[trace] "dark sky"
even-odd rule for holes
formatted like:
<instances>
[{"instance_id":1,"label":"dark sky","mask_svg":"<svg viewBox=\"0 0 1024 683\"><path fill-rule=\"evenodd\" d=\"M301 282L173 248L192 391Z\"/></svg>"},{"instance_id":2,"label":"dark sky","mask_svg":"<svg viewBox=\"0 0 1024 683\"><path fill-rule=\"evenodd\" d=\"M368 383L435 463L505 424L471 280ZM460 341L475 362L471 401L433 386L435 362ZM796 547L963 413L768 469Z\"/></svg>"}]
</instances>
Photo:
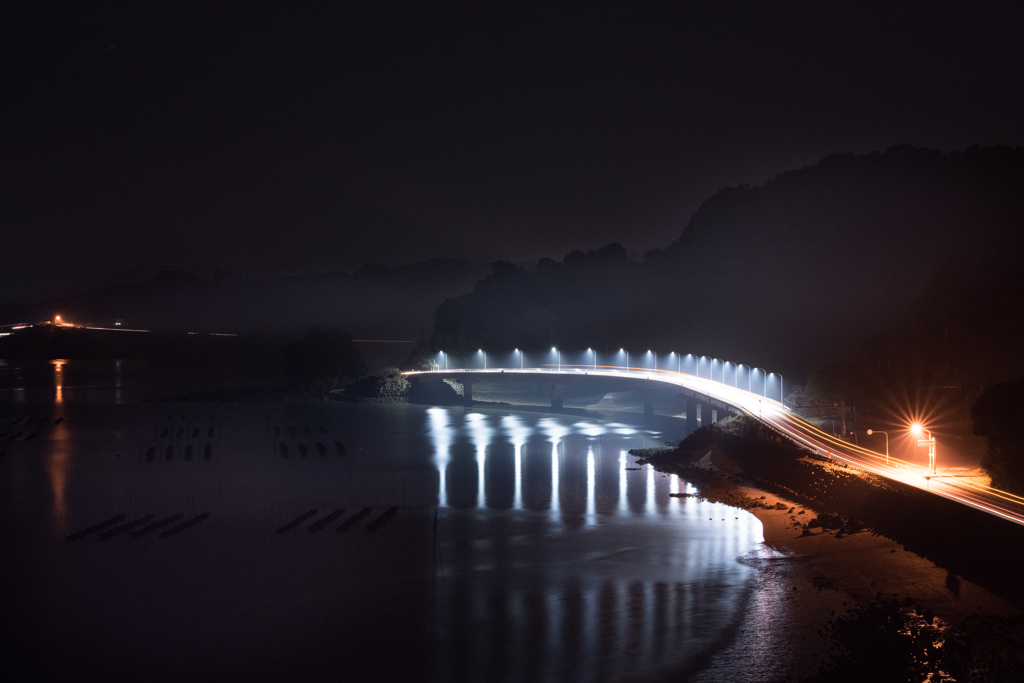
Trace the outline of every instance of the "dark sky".
<instances>
[{"instance_id":1,"label":"dark sky","mask_svg":"<svg viewBox=\"0 0 1024 683\"><path fill-rule=\"evenodd\" d=\"M688 2L554 5L515 3L192 3L135 1L120 3L24 3L22 10L4 10L0 151L0 302L30 298L102 281L109 273L163 267L260 273L347 269L369 262L405 263L437 256L523 260L619 241L636 253L674 240L700 202L721 186L762 182L781 171L814 163L828 152L863 152L906 143L951 150L974 144L1024 144L1024 2Z\"/></svg>"}]
</instances>

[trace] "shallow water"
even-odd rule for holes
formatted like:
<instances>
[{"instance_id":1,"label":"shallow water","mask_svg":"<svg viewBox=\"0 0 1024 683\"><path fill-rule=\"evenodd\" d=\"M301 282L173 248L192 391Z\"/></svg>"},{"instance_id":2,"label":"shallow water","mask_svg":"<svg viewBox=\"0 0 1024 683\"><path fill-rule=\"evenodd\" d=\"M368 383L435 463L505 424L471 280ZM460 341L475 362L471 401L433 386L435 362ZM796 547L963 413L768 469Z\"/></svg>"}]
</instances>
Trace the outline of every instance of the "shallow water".
<instances>
[{"instance_id":1,"label":"shallow water","mask_svg":"<svg viewBox=\"0 0 1024 683\"><path fill-rule=\"evenodd\" d=\"M36 678L74 678L89 670L107 679L392 680L624 680L742 672L715 658L733 639L752 608L766 619L783 607L768 605L751 559L761 553L761 524L748 513L669 494L689 491L687 483L635 465L625 451L679 438L601 416L581 417L509 410L325 404L215 404L139 402L152 388L153 370L95 362L0 366L0 538L5 556L1 571L5 642ZM200 379L221 389L230 385L228 374ZM188 386L188 377L175 376L173 388Z\"/></svg>"}]
</instances>

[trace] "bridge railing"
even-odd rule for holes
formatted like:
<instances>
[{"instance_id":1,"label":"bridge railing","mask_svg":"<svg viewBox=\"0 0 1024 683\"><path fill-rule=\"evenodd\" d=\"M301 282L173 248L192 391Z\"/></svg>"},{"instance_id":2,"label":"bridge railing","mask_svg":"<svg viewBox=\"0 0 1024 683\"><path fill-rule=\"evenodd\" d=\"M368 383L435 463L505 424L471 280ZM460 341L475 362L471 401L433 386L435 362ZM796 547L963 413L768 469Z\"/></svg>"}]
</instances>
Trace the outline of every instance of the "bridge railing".
<instances>
[{"instance_id":1,"label":"bridge railing","mask_svg":"<svg viewBox=\"0 0 1024 683\"><path fill-rule=\"evenodd\" d=\"M572 352L553 347L548 351L527 353L518 349L508 352L489 352L482 349L468 354L450 354L441 350L429 357L436 370L554 370L558 371L573 370L596 372L600 370L624 371L633 376L647 372L670 375L685 375L714 382L737 389L745 388L748 393L758 394L764 399L774 400L780 404L784 402L784 379L782 373L772 372L750 365L703 355L670 353L661 355L651 350L637 355L624 349L611 352L600 353L594 349Z\"/></svg>"},{"instance_id":2,"label":"bridge railing","mask_svg":"<svg viewBox=\"0 0 1024 683\"><path fill-rule=\"evenodd\" d=\"M781 401L741 388L710 379L676 371L606 366L570 366L572 367L470 368L439 369L407 372L406 375L424 375L457 376L474 375L485 376L516 375L573 376L577 377L590 376L652 381L684 388L757 415L763 415L766 410L774 412L789 412Z\"/></svg>"}]
</instances>

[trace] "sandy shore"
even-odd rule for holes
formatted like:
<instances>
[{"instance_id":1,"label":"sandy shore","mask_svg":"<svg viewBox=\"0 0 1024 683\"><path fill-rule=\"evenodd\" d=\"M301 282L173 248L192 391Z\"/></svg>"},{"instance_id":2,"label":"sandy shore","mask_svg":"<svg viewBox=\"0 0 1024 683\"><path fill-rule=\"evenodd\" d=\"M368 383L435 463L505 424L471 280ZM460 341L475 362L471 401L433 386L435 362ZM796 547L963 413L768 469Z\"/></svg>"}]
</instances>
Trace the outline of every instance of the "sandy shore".
<instances>
[{"instance_id":1,"label":"sandy shore","mask_svg":"<svg viewBox=\"0 0 1024 683\"><path fill-rule=\"evenodd\" d=\"M758 566L760 572L758 593L768 597L755 603L734 644L718 656L723 663L748 660L748 672L764 671L764 657L774 659L772 680L800 680L815 673L835 645L828 635L828 624L839 616L871 600L894 598L921 611L930 609L940 621L954 625L973 613L1004 615L1011 612L1010 604L979 586L951 575L948 571L903 548L900 544L867 530L837 537L837 532L818 529L805 536L801 525L818 515L816 511L751 486L740 486L740 493L769 505L784 504L787 510L754 508L748 510L763 523L764 547ZM705 680L714 680L716 666L712 665ZM774 602L785 602L783 610Z\"/></svg>"}]
</instances>

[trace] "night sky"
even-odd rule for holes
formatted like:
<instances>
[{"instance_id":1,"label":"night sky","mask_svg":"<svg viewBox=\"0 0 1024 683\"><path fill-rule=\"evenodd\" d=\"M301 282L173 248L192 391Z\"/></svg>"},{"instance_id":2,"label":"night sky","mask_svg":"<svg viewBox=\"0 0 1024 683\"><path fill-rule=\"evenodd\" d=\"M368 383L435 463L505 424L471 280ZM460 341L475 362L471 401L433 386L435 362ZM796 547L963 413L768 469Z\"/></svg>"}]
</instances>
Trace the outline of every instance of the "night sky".
<instances>
[{"instance_id":1,"label":"night sky","mask_svg":"<svg viewBox=\"0 0 1024 683\"><path fill-rule=\"evenodd\" d=\"M31 3L3 13L0 149L0 302L30 299L166 268L262 273L350 270L364 263L406 263L441 256L522 261L618 241L637 254L676 239L699 203L721 186L762 183L779 172L815 163L830 152L865 152L905 143L952 151L974 144L1024 145L1024 3L846 2L715 2L535 5L520 3L178 3Z\"/></svg>"}]
</instances>

